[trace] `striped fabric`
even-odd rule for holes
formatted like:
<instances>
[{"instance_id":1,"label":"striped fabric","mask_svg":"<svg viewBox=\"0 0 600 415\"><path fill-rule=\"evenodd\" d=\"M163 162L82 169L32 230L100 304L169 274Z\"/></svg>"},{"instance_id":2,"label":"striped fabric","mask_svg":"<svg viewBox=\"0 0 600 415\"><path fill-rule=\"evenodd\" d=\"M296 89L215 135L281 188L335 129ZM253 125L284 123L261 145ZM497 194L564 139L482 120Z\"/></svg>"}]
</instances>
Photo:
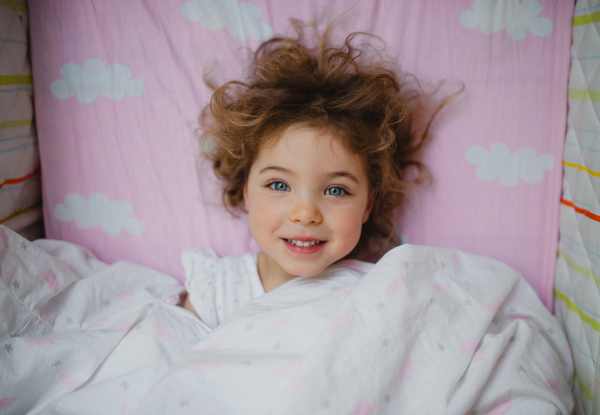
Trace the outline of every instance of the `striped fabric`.
<instances>
[{"instance_id":1,"label":"striped fabric","mask_svg":"<svg viewBox=\"0 0 600 415\"><path fill-rule=\"evenodd\" d=\"M556 272L555 297L555 312L565 327L575 362L576 372L573 383L577 414L600 414L599 360L600 355L600 164L600 0L580 0L576 3L573 24L572 64L569 81L569 111L564 160L564 174L563 195L561 201L560 239Z\"/></svg>"},{"instance_id":2,"label":"striped fabric","mask_svg":"<svg viewBox=\"0 0 600 415\"><path fill-rule=\"evenodd\" d=\"M39 215L32 215L32 212L41 211L36 207L41 201L39 155L33 117L33 94L31 70L28 54L28 19L26 1L0 0L0 209L0 222L18 231L37 219Z\"/></svg>"}]
</instances>

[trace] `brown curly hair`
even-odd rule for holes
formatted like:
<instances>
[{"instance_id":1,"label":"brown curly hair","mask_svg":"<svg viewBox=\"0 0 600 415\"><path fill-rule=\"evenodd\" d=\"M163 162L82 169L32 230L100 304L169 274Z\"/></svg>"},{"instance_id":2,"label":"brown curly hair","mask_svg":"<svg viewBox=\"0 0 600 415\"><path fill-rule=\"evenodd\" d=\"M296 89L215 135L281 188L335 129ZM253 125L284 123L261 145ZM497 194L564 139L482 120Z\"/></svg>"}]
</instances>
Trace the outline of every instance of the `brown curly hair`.
<instances>
[{"instance_id":1,"label":"brown curly hair","mask_svg":"<svg viewBox=\"0 0 600 415\"><path fill-rule=\"evenodd\" d=\"M380 256L384 251L398 244L394 214L403 201L410 184L429 176L429 171L415 156L428 140L432 120L445 103L427 111L427 100L432 94L425 94L419 82L410 74L396 74L380 49L375 48L368 42L357 45L359 39L383 41L374 35L362 32L350 33L339 48L329 44L331 24L320 34L315 24L304 25L297 21L292 21L297 37L276 37L261 44L255 52L249 77L245 82L231 81L219 87L207 82L213 93L210 103L203 109L200 119L202 138L211 140L204 155L212 161L215 174L224 181L223 201L228 210L243 208L243 190L252 164L265 140L275 140L290 126L299 124L338 136L348 152L363 155L371 194L374 199L372 212L363 227L359 242L347 258ZM316 36L316 45L309 46L304 33L310 27ZM407 180L407 170L412 165L420 172L416 180Z\"/></svg>"}]
</instances>

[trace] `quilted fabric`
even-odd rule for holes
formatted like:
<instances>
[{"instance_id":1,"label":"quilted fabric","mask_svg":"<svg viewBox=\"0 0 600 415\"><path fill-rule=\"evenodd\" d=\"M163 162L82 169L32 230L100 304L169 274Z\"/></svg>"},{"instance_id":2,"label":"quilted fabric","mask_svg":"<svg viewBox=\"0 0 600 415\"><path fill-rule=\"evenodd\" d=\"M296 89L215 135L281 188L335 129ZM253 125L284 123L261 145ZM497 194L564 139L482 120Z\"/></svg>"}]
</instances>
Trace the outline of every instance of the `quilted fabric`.
<instances>
[{"instance_id":1,"label":"quilted fabric","mask_svg":"<svg viewBox=\"0 0 600 415\"><path fill-rule=\"evenodd\" d=\"M29 60L28 18L26 1L0 1L0 223L10 227L15 230L19 230L41 217L41 209L35 206L41 202L41 194L38 143L33 120L33 110L31 66Z\"/></svg>"},{"instance_id":2,"label":"quilted fabric","mask_svg":"<svg viewBox=\"0 0 600 415\"><path fill-rule=\"evenodd\" d=\"M233 218L221 205L219 188L208 165L197 162L196 119L210 96L201 76L207 68L218 82L243 76L250 51L262 41L288 30L291 16L308 22L316 12L333 17L345 12L338 27L338 38L356 29L374 33L390 44L388 51L400 67L432 86L445 79L444 93L455 92L464 82L465 92L439 115L434 126L434 139L424 157L433 174L435 184L413 196L400 221L400 234L409 243L449 247L496 258L509 264L525 276L550 308L552 300L560 192L570 40L573 4L556 0L361 1L351 8L345 0L279 0L103 1L31 0L30 9L37 120L42 161L44 212L47 237L86 245L107 263L125 258L184 279L178 254L187 246L202 246L214 249L221 256L258 250L248 231L245 217Z\"/></svg>"},{"instance_id":3,"label":"quilted fabric","mask_svg":"<svg viewBox=\"0 0 600 415\"><path fill-rule=\"evenodd\" d=\"M577 414L597 414L600 410L600 389L598 373L600 327L600 156L600 0L583 0L576 3L573 26L572 63L569 82L569 116L564 159L564 181L560 217L560 237L556 275L556 313L564 325L573 354L577 374L573 380L573 388Z\"/></svg>"}]
</instances>

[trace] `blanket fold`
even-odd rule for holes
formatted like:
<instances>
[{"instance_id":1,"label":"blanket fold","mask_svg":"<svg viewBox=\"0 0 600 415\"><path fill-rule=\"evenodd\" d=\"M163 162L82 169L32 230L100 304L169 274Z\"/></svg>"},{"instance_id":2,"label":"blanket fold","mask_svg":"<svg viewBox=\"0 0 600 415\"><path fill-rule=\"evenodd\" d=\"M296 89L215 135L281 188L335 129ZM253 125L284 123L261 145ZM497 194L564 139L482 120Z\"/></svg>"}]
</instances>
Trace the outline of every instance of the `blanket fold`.
<instances>
[{"instance_id":1,"label":"blanket fold","mask_svg":"<svg viewBox=\"0 0 600 415\"><path fill-rule=\"evenodd\" d=\"M573 402L566 380L574 373L570 353L562 329L518 272L495 260L446 249L404 245L389 252L362 278L350 273L326 279L317 276L297 278L247 303L212 331L190 313L174 304L182 287L173 279L150 269L123 262L108 266L98 266L84 249L60 249L61 241L29 242L0 226L0 308L4 317L0 325L0 413L87 413L326 414L420 414L470 414L570 413Z\"/></svg>"}]
</instances>

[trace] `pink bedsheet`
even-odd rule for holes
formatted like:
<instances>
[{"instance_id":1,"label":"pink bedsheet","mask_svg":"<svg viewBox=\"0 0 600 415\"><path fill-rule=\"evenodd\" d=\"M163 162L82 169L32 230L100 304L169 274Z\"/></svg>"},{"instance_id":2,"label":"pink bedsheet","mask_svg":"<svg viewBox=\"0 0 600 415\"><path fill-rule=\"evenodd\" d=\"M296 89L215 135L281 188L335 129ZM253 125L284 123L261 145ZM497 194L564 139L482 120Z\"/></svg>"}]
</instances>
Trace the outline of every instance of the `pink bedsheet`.
<instances>
[{"instance_id":1,"label":"pink bedsheet","mask_svg":"<svg viewBox=\"0 0 600 415\"><path fill-rule=\"evenodd\" d=\"M274 34L286 32L290 16L308 21L317 10L333 16L348 10L348 3L340 0L278 1L199 0L189 1L42 1L29 1L36 116L41 154L44 208L47 237L84 244L107 262L126 259L164 271L182 280L184 274L178 258L183 247L194 245L213 247L220 255L256 250L243 218L233 219L221 206L216 183L208 166L197 162L196 117L210 96L201 79L204 69L212 66L219 81L241 77L251 49ZM439 115L434 128L435 137L425 157L435 179L434 185L414 195L401 218L403 238L412 243L451 247L500 259L515 268L529 280L547 306L551 307L561 181L561 157L565 133L572 4L550 0L500 1L489 0L427 1L360 1L346 13L339 32L371 31L390 43L390 52L401 68L432 84L445 79L449 92L463 82L466 92Z\"/></svg>"}]
</instances>

